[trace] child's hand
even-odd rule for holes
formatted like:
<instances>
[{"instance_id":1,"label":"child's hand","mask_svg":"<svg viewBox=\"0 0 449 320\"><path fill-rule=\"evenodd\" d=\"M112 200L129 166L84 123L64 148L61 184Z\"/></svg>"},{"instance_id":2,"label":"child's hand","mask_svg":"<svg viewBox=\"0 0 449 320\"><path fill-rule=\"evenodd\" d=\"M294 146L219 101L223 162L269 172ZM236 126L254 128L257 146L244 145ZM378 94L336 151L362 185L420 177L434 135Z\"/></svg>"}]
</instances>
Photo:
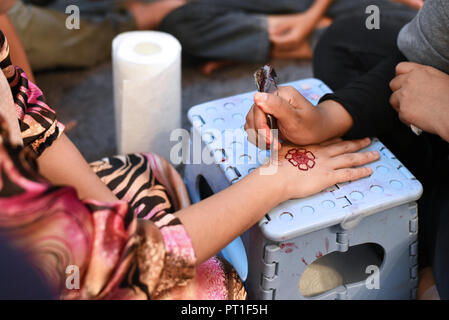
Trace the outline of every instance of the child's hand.
<instances>
[{"instance_id":1,"label":"child's hand","mask_svg":"<svg viewBox=\"0 0 449 320\"><path fill-rule=\"evenodd\" d=\"M359 168L354 167L362 166L379 159L379 154L375 152L354 153L366 147L370 144L370 138L365 139L349 141L336 141L330 142L320 145L314 145L303 147L299 147L291 145L285 145L279 150L278 159L273 159L259 168L259 174L268 174L272 172L277 184L281 186L278 190L283 193L281 198L285 201L289 199L306 197L317 193L337 183L357 180L372 174L372 169L363 167Z\"/></svg>"}]
</instances>

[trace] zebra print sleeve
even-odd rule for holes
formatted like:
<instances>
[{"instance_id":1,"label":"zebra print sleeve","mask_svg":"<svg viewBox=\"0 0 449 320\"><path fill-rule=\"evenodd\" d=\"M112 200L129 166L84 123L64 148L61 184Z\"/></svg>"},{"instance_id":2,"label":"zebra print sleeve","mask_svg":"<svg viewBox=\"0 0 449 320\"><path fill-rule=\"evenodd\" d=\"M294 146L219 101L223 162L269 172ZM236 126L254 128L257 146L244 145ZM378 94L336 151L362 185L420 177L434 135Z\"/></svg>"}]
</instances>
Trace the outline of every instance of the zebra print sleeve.
<instances>
[{"instance_id":1,"label":"zebra print sleeve","mask_svg":"<svg viewBox=\"0 0 449 320\"><path fill-rule=\"evenodd\" d=\"M62 133L65 127L56 120L56 112L49 107L44 101L43 94L41 90L33 83L29 81L25 73L19 68L12 65L9 52L9 46L6 38L0 29L0 67L8 81L12 92L22 135L24 146L32 150L38 156L58 138Z\"/></svg>"}]
</instances>

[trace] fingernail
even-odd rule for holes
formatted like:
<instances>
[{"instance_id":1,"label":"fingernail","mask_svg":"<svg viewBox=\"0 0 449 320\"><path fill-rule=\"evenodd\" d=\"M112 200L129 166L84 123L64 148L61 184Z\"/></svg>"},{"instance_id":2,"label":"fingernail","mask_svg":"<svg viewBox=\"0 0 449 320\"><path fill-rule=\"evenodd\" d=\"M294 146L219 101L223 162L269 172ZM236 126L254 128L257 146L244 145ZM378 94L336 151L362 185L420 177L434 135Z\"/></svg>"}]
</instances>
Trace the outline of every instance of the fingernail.
<instances>
[{"instance_id":1,"label":"fingernail","mask_svg":"<svg viewBox=\"0 0 449 320\"><path fill-rule=\"evenodd\" d=\"M265 93L257 93L255 97L255 100L261 102L266 101L268 97L269 96Z\"/></svg>"}]
</instances>

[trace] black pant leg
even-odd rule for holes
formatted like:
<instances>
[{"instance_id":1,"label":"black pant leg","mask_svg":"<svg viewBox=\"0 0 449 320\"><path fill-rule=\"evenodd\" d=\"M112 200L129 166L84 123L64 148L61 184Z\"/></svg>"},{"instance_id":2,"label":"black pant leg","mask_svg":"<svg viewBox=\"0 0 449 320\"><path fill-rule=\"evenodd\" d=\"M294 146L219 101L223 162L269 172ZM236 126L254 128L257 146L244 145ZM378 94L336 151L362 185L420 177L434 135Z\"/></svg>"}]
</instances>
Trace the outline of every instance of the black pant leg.
<instances>
[{"instance_id":1,"label":"black pant leg","mask_svg":"<svg viewBox=\"0 0 449 320\"><path fill-rule=\"evenodd\" d=\"M190 2L167 15L159 26L159 30L173 34L181 43L185 54L192 57L210 59L220 59L254 63L263 63L269 60L271 46L268 32L267 15L272 14L277 14L301 12L309 7L313 0L303 0L299 1L293 0L248 0L244 1L238 0L196 0Z\"/></svg>"},{"instance_id":2,"label":"black pant leg","mask_svg":"<svg viewBox=\"0 0 449 320\"><path fill-rule=\"evenodd\" d=\"M438 292L441 299L449 300L449 227L449 199L444 197L438 200L443 203L440 207L441 209L439 217L437 221L438 229L435 242L435 253L433 263L433 272ZM446 196L449 192L449 188L445 188Z\"/></svg>"}]
</instances>

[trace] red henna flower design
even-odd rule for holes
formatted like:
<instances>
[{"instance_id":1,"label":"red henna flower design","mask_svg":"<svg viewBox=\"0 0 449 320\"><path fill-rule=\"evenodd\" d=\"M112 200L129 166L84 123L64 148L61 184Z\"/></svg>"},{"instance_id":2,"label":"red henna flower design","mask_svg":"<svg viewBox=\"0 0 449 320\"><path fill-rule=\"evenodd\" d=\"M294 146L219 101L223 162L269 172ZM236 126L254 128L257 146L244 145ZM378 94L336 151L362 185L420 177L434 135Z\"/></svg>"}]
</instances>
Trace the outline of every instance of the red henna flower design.
<instances>
[{"instance_id":1,"label":"red henna flower design","mask_svg":"<svg viewBox=\"0 0 449 320\"><path fill-rule=\"evenodd\" d=\"M299 170L307 171L309 169L313 168L315 165L315 161L314 161L316 158L313 153L307 150L303 149L290 149L285 156L285 157L292 165L298 167Z\"/></svg>"}]
</instances>

